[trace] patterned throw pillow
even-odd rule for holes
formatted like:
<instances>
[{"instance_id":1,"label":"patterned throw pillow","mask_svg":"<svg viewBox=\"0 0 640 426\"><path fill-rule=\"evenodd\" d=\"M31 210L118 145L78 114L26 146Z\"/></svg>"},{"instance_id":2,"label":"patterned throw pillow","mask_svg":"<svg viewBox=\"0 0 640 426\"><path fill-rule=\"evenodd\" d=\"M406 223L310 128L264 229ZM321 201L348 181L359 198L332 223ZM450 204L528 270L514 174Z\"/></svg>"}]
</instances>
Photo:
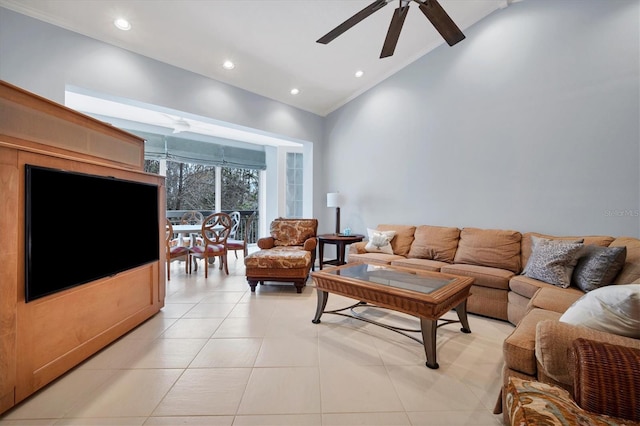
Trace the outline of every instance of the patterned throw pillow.
<instances>
[{"instance_id":1,"label":"patterned throw pillow","mask_svg":"<svg viewBox=\"0 0 640 426\"><path fill-rule=\"evenodd\" d=\"M614 247L604 247L593 245L585 245L573 273L572 280L572 284L586 292L591 291L606 285L612 284L615 278L625 264L627 250L626 246Z\"/></svg>"},{"instance_id":2,"label":"patterned throw pillow","mask_svg":"<svg viewBox=\"0 0 640 426\"><path fill-rule=\"evenodd\" d=\"M510 376L506 392L506 403L511 425L524 426L528 425L567 426L577 425L588 426L605 426L633 424L622 419L588 412L578 406L567 391L558 387L541 382L526 380Z\"/></svg>"},{"instance_id":3,"label":"patterned throw pillow","mask_svg":"<svg viewBox=\"0 0 640 426\"><path fill-rule=\"evenodd\" d=\"M583 247L582 243L545 239L532 236L533 248L523 274L528 277L536 279L564 288L568 288L571 283L571 279L574 267L577 263L578 256Z\"/></svg>"},{"instance_id":4,"label":"patterned throw pillow","mask_svg":"<svg viewBox=\"0 0 640 426\"><path fill-rule=\"evenodd\" d=\"M391 240L395 237L396 233L395 231L381 231L373 229L367 229L368 235L369 240L365 247L366 252L393 254L393 250L391 246Z\"/></svg>"}]
</instances>

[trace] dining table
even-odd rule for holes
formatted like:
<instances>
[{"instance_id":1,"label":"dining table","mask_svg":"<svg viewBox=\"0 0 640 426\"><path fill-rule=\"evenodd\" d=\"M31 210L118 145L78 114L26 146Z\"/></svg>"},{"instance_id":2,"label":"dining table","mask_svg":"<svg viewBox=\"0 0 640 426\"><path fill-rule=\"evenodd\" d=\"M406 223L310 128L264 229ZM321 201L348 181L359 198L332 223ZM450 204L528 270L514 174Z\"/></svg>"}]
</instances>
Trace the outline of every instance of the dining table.
<instances>
[{"instance_id":1,"label":"dining table","mask_svg":"<svg viewBox=\"0 0 640 426\"><path fill-rule=\"evenodd\" d=\"M172 226L173 228L173 232L178 235L178 241L179 245L183 245L184 241L184 235L191 235L195 236L202 233L202 224L177 224ZM222 229L222 225L217 225L212 228L215 229ZM194 239L190 237L189 242L191 246Z\"/></svg>"},{"instance_id":2,"label":"dining table","mask_svg":"<svg viewBox=\"0 0 640 426\"><path fill-rule=\"evenodd\" d=\"M200 234L202 230L202 224L177 224L173 226L173 232L178 235L178 244L182 246L184 243L184 235ZM194 238L190 238L189 240L190 246L192 243Z\"/></svg>"}]
</instances>

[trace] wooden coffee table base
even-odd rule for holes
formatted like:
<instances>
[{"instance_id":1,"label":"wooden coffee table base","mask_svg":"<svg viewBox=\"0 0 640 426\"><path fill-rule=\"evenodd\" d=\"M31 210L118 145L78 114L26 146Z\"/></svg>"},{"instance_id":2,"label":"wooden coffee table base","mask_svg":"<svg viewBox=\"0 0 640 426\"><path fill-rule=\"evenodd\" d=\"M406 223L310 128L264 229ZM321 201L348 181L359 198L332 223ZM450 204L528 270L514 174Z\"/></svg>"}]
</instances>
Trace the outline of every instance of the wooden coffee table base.
<instances>
[{"instance_id":1,"label":"wooden coffee table base","mask_svg":"<svg viewBox=\"0 0 640 426\"><path fill-rule=\"evenodd\" d=\"M328 292L318 289L317 292L317 307L315 316L312 321L315 325L321 323L321 319L322 314L331 314L343 316L356 319L376 325L404 335L409 338L416 341L424 346L426 358L426 366L432 369L438 369L439 365L436 360L436 344L437 328L446 325L453 323L461 323L463 328L459 329L464 333L471 333L468 321L466 306L467 302L467 297L455 307L458 318L457 320L420 318L420 329L416 330L401 328L393 326L369 319L356 313L354 309L361 307L388 309L361 301L353 305L342 308L337 310L325 311L326 306L328 299ZM418 333L422 333L422 340L414 336L407 334L407 332ZM351 310L352 314L343 313L347 310Z\"/></svg>"}]
</instances>

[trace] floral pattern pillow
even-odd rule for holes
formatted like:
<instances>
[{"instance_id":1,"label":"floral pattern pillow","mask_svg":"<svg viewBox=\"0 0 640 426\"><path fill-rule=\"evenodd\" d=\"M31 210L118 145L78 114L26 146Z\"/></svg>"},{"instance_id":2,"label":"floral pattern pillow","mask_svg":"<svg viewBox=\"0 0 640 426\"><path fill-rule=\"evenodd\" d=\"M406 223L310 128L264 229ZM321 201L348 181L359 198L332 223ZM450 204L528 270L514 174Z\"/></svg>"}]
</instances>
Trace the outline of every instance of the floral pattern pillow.
<instances>
[{"instance_id":1,"label":"floral pattern pillow","mask_svg":"<svg viewBox=\"0 0 640 426\"><path fill-rule=\"evenodd\" d=\"M573 400L568 392L564 389L541 382L526 380L510 376L506 392L506 402L511 426L572 426L576 425L588 426L639 425L636 422L588 412L580 408Z\"/></svg>"}]
</instances>

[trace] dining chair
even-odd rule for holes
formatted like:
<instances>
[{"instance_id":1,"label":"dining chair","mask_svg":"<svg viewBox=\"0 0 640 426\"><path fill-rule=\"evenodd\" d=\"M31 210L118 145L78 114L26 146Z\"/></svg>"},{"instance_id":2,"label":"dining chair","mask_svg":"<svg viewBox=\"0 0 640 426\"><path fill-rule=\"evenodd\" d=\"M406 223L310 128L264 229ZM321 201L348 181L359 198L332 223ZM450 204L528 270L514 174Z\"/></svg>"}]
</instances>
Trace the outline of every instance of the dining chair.
<instances>
[{"instance_id":1,"label":"dining chair","mask_svg":"<svg viewBox=\"0 0 640 426\"><path fill-rule=\"evenodd\" d=\"M237 231L238 231L241 219L241 215L239 211L235 211L229 214L231 218L233 223L231 231L229 237L230 238L232 239L236 237Z\"/></svg>"},{"instance_id":2,"label":"dining chair","mask_svg":"<svg viewBox=\"0 0 640 426\"><path fill-rule=\"evenodd\" d=\"M237 252L241 250L243 251L245 258L248 253L248 242L252 223L257 213L255 212L249 216L245 224L244 235L243 240L233 239L235 238L229 238L227 241L227 247L229 251L234 251L237 260L238 257Z\"/></svg>"},{"instance_id":3,"label":"dining chair","mask_svg":"<svg viewBox=\"0 0 640 426\"><path fill-rule=\"evenodd\" d=\"M205 271L205 278L208 277L209 258L220 257L220 269L224 269L228 276L227 252L228 254L227 244L227 240L233 225L231 217L227 213L218 212L210 215L202 222L202 230L200 238L203 240L203 245L194 245L189 248L190 256L194 259L198 258L204 259Z\"/></svg>"},{"instance_id":4,"label":"dining chair","mask_svg":"<svg viewBox=\"0 0 640 426\"><path fill-rule=\"evenodd\" d=\"M190 274L190 255L189 248L178 244L178 240L174 238L173 227L169 219L166 219L166 252L167 274L167 280L170 280L170 265L173 260L185 260L185 272Z\"/></svg>"},{"instance_id":5,"label":"dining chair","mask_svg":"<svg viewBox=\"0 0 640 426\"><path fill-rule=\"evenodd\" d=\"M194 210L190 210L185 212L182 216L180 222L181 224L196 225L200 225L203 223L204 217L202 213L198 211ZM189 238L184 240L187 245L195 245L196 239L199 234L190 234Z\"/></svg>"},{"instance_id":6,"label":"dining chair","mask_svg":"<svg viewBox=\"0 0 640 426\"><path fill-rule=\"evenodd\" d=\"M197 225L201 225L204 219L204 215L200 212L196 210L189 210L184 213L180 220L180 224ZM197 233L192 233L188 237L183 239L183 244L189 246L200 244L202 240ZM193 263L193 267L197 272L198 265L194 259Z\"/></svg>"}]
</instances>

